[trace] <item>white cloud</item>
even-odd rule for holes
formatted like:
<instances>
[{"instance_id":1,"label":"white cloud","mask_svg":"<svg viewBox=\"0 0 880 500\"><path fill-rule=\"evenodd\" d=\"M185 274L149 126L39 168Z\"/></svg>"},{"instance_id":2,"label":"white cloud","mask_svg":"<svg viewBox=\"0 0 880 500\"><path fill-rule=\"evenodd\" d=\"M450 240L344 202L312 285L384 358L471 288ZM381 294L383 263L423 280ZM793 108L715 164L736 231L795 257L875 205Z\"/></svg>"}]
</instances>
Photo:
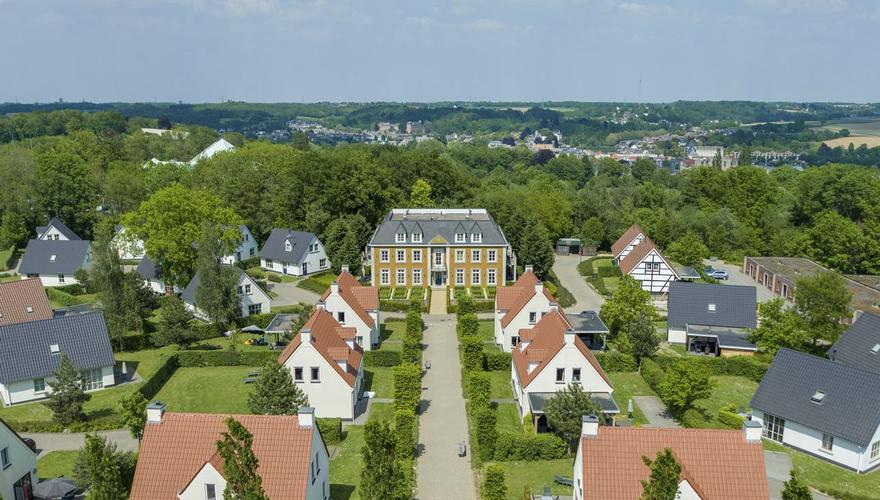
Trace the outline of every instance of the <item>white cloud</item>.
<instances>
[{"instance_id":1,"label":"white cloud","mask_svg":"<svg viewBox=\"0 0 880 500\"><path fill-rule=\"evenodd\" d=\"M835 13L845 11L849 8L849 0L745 0L746 5L753 7L780 10L789 13L806 10L813 11L823 11L826 13Z\"/></svg>"}]
</instances>

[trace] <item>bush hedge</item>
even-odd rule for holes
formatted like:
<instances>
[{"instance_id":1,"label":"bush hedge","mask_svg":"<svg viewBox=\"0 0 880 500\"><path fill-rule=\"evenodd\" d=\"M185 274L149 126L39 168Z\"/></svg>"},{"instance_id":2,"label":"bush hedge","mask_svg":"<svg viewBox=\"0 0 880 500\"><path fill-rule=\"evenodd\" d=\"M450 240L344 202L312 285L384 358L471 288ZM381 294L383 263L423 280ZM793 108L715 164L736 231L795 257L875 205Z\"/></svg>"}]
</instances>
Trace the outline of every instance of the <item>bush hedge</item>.
<instances>
[{"instance_id":1,"label":"bush hedge","mask_svg":"<svg viewBox=\"0 0 880 500\"><path fill-rule=\"evenodd\" d=\"M483 352L484 360L484 366L487 371L509 371L511 367L511 354L503 352Z\"/></svg>"},{"instance_id":2,"label":"bush hedge","mask_svg":"<svg viewBox=\"0 0 880 500\"><path fill-rule=\"evenodd\" d=\"M477 335L472 335L461 338L460 343L461 360L464 370L469 371L477 371L482 370L483 364L483 341Z\"/></svg>"},{"instance_id":3,"label":"bush hedge","mask_svg":"<svg viewBox=\"0 0 880 500\"><path fill-rule=\"evenodd\" d=\"M645 381L653 390L659 394L659 387L665 377L665 372L657 362L650 358L643 358L640 367L640 373Z\"/></svg>"},{"instance_id":4,"label":"bush hedge","mask_svg":"<svg viewBox=\"0 0 880 500\"><path fill-rule=\"evenodd\" d=\"M733 429L741 429L745 419L737 413L735 404L731 403L724 405L719 409L717 418L719 422Z\"/></svg>"},{"instance_id":5,"label":"bush hedge","mask_svg":"<svg viewBox=\"0 0 880 500\"><path fill-rule=\"evenodd\" d=\"M487 461L492 459L495 454L495 445L497 437L496 424L496 414L494 409L488 406L472 408L472 416L473 424L476 428L475 432L478 456L481 462Z\"/></svg>"},{"instance_id":6,"label":"bush hedge","mask_svg":"<svg viewBox=\"0 0 880 500\"><path fill-rule=\"evenodd\" d=\"M401 352L389 351L373 350L364 352L364 365L368 367L391 367L399 365L401 362Z\"/></svg>"},{"instance_id":7,"label":"bush hedge","mask_svg":"<svg viewBox=\"0 0 880 500\"><path fill-rule=\"evenodd\" d=\"M702 412L694 408L690 408L683 413L680 419L680 424L686 428L702 428L707 427L708 421Z\"/></svg>"},{"instance_id":8,"label":"bush hedge","mask_svg":"<svg viewBox=\"0 0 880 500\"><path fill-rule=\"evenodd\" d=\"M394 412L396 444L398 455L413 458L415 453L416 437L416 417L414 411L409 409L399 409Z\"/></svg>"},{"instance_id":9,"label":"bush hedge","mask_svg":"<svg viewBox=\"0 0 880 500\"><path fill-rule=\"evenodd\" d=\"M486 407L490 406L491 383L489 376L484 372L476 371L467 374L467 396L472 408L481 407Z\"/></svg>"},{"instance_id":10,"label":"bush hedge","mask_svg":"<svg viewBox=\"0 0 880 500\"><path fill-rule=\"evenodd\" d=\"M340 418L317 418L316 420L318 428L326 444L335 444L341 442L343 438L342 423Z\"/></svg>"},{"instance_id":11,"label":"bush hedge","mask_svg":"<svg viewBox=\"0 0 880 500\"><path fill-rule=\"evenodd\" d=\"M505 481L505 474L503 468L495 463L487 466L484 473L484 477L481 494L483 500L505 500L507 497L507 489Z\"/></svg>"},{"instance_id":12,"label":"bush hedge","mask_svg":"<svg viewBox=\"0 0 880 500\"><path fill-rule=\"evenodd\" d=\"M495 443L495 450L494 459L499 461L522 460L547 460L564 458L568 452L566 443L556 435L547 433L537 434L513 433L503 432L498 434Z\"/></svg>"},{"instance_id":13,"label":"bush hedge","mask_svg":"<svg viewBox=\"0 0 880 500\"><path fill-rule=\"evenodd\" d=\"M278 353L271 351L258 351L206 350L188 350L181 351L176 354L178 366L183 367L226 366L264 366L269 360L277 359Z\"/></svg>"},{"instance_id":14,"label":"bush hedge","mask_svg":"<svg viewBox=\"0 0 880 500\"><path fill-rule=\"evenodd\" d=\"M745 356L719 357L701 357L689 356L684 358L676 356L658 356L653 358L656 363L664 370L668 370L674 363L683 359L691 363L701 363L705 364L713 375L718 376L741 376L760 383L770 364Z\"/></svg>"},{"instance_id":15,"label":"bush hedge","mask_svg":"<svg viewBox=\"0 0 880 500\"><path fill-rule=\"evenodd\" d=\"M456 327L457 334L459 338L464 338L470 336L474 336L478 334L479 326L479 322L475 313L462 313L458 315Z\"/></svg>"},{"instance_id":16,"label":"bush hedge","mask_svg":"<svg viewBox=\"0 0 880 500\"><path fill-rule=\"evenodd\" d=\"M595 352L594 354L597 360L602 367L606 372L637 372L638 366L634 356L617 351Z\"/></svg>"},{"instance_id":17,"label":"bush hedge","mask_svg":"<svg viewBox=\"0 0 880 500\"><path fill-rule=\"evenodd\" d=\"M168 380L171 378L178 367L178 359L177 355L169 355L163 362L152 377L151 377L142 385L138 389L144 397L148 401L155 397Z\"/></svg>"},{"instance_id":18,"label":"bush hedge","mask_svg":"<svg viewBox=\"0 0 880 500\"><path fill-rule=\"evenodd\" d=\"M395 410L405 410L416 411L420 401L421 395L421 370L419 366L405 362L393 368L394 404Z\"/></svg>"},{"instance_id":19,"label":"bush hedge","mask_svg":"<svg viewBox=\"0 0 880 500\"><path fill-rule=\"evenodd\" d=\"M254 268L259 268L261 265L261 260L259 256L254 256L256 257L252 257L238 261L236 264L236 266L243 270L250 270Z\"/></svg>"}]
</instances>

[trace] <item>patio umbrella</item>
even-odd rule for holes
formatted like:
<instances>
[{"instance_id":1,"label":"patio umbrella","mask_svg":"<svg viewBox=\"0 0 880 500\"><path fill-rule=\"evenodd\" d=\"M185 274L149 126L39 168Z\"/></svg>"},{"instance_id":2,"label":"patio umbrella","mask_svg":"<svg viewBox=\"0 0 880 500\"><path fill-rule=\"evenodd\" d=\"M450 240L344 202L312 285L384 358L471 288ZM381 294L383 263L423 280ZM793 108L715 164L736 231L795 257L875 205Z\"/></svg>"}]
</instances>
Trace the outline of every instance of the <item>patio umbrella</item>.
<instances>
[{"instance_id":1,"label":"patio umbrella","mask_svg":"<svg viewBox=\"0 0 880 500\"><path fill-rule=\"evenodd\" d=\"M249 333L261 333L264 331L255 325L250 325L241 329L242 332Z\"/></svg>"},{"instance_id":2,"label":"patio umbrella","mask_svg":"<svg viewBox=\"0 0 880 500\"><path fill-rule=\"evenodd\" d=\"M46 500L60 499L77 491L78 488L72 479L62 478L51 479L39 482L33 489L35 497Z\"/></svg>"}]
</instances>

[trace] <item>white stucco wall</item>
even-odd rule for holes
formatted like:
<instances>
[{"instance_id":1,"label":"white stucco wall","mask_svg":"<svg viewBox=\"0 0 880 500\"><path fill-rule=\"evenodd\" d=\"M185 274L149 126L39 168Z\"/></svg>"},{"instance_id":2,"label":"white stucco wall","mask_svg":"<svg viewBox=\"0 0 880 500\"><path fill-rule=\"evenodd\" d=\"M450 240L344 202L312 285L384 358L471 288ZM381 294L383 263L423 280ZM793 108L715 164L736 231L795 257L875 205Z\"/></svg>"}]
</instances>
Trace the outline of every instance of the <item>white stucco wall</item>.
<instances>
[{"instance_id":1,"label":"white stucco wall","mask_svg":"<svg viewBox=\"0 0 880 500\"><path fill-rule=\"evenodd\" d=\"M237 247L228 255L224 256L221 260L222 263L227 264L232 264L259 255L258 244L249 229L245 226L245 227L240 228L241 237L241 241Z\"/></svg>"},{"instance_id":2,"label":"white stucco wall","mask_svg":"<svg viewBox=\"0 0 880 500\"><path fill-rule=\"evenodd\" d=\"M583 500L583 452L582 439L578 439L578 448L576 453L572 478L573 478L573 496L574 500Z\"/></svg>"},{"instance_id":3,"label":"white stucco wall","mask_svg":"<svg viewBox=\"0 0 880 500\"><path fill-rule=\"evenodd\" d=\"M261 267L263 270L285 274L298 276L302 275L301 268L296 264L278 261L272 261L271 264L265 258L261 258Z\"/></svg>"},{"instance_id":4,"label":"white stucco wall","mask_svg":"<svg viewBox=\"0 0 880 500\"><path fill-rule=\"evenodd\" d=\"M362 370L360 371L354 388L350 386L315 348L309 344L302 343L284 364L294 377L294 367L303 367L303 382L294 381L308 397L309 405L315 409L315 418L326 418L337 417L350 420L354 418L354 406L356 402L356 391L362 382ZM310 367L319 367L320 383L314 383L310 381Z\"/></svg>"},{"instance_id":5,"label":"white stucco wall","mask_svg":"<svg viewBox=\"0 0 880 500\"><path fill-rule=\"evenodd\" d=\"M313 274L330 268L330 261L326 254L323 244L315 237L309 245L317 243L318 247L317 251L307 253L304 257L301 264L306 264L305 274ZM324 261L324 265L320 266L322 258Z\"/></svg>"},{"instance_id":6,"label":"white stucco wall","mask_svg":"<svg viewBox=\"0 0 880 500\"><path fill-rule=\"evenodd\" d=\"M668 328L668 342L678 344L686 344L686 330L680 329Z\"/></svg>"},{"instance_id":7,"label":"white stucco wall","mask_svg":"<svg viewBox=\"0 0 880 500\"><path fill-rule=\"evenodd\" d=\"M506 327L502 327L502 336L500 346L504 352L511 352L511 337L519 335L519 331L524 328L532 328L540 320L543 315L550 311L550 300L542 293L535 293L527 304L514 317ZM532 312L536 313L536 323L530 323L529 319Z\"/></svg>"},{"instance_id":8,"label":"white stucco wall","mask_svg":"<svg viewBox=\"0 0 880 500\"><path fill-rule=\"evenodd\" d=\"M10 466L4 469L0 466L0 498L13 500L15 498L13 484L30 472L32 485L36 485L37 481L36 458L36 454L20 440L4 425L0 424L0 450L6 448L9 454Z\"/></svg>"},{"instance_id":9,"label":"white stucco wall","mask_svg":"<svg viewBox=\"0 0 880 500\"><path fill-rule=\"evenodd\" d=\"M64 282L61 282L58 274L41 274L37 276L44 287L51 287L69 285L78 283L78 281L73 274L64 274ZM22 275L22 279L28 279L31 275Z\"/></svg>"},{"instance_id":10,"label":"white stucco wall","mask_svg":"<svg viewBox=\"0 0 880 500\"><path fill-rule=\"evenodd\" d=\"M643 289L655 294L668 292L669 283L676 279L674 272L667 264L656 250L652 250L639 264L628 273L632 277L640 282ZM659 263L659 271L653 273L646 271L646 263Z\"/></svg>"},{"instance_id":11,"label":"white stucco wall","mask_svg":"<svg viewBox=\"0 0 880 500\"><path fill-rule=\"evenodd\" d=\"M329 467L329 456L323 441L320 436L317 426L315 426L312 438L310 465L316 462L318 470L315 481L310 483L307 488L306 500L324 500L330 498Z\"/></svg>"},{"instance_id":12,"label":"white stucco wall","mask_svg":"<svg viewBox=\"0 0 880 500\"><path fill-rule=\"evenodd\" d=\"M371 350L373 345L378 344L379 339L378 324L378 312L374 313L377 316L370 315L374 321L373 327L368 326L355 311L353 307L344 300L338 292L331 292L325 300L325 309L332 314L339 322L339 312L343 312L344 316L345 322L340 322L343 326L356 328L358 336L362 337L363 341L360 344L365 351Z\"/></svg>"},{"instance_id":13,"label":"white stucco wall","mask_svg":"<svg viewBox=\"0 0 880 500\"><path fill-rule=\"evenodd\" d=\"M193 479L186 489L177 495L180 500L205 500L206 496L206 484L215 484L216 499L222 499L226 485L226 480L210 463L206 463Z\"/></svg>"},{"instance_id":14,"label":"white stucco wall","mask_svg":"<svg viewBox=\"0 0 880 500\"><path fill-rule=\"evenodd\" d=\"M49 383L55 380L53 376L45 377L45 391L41 392L35 392L34 379L13 382L5 385L0 384L0 395L2 395L3 401L6 405L14 404L46 398L52 391ZM115 385L115 378L113 366L102 367L102 376L103 388L93 390L87 392L94 392Z\"/></svg>"},{"instance_id":15,"label":"white stucco wall","mask_svg":"<svg viewBox=\"0 0 880 500\"><path fill-rule=\"evenodd\" d=\"M682 480L679 484L678 493L677 491L676 500L702 500L700 496L687 480Z\"/></svg>"},{"instance_id":16,"label":"white stucco wall","mask_svg":"<svg viewBox=\"0 0 880 500\"><path fill-rule=\"evenodd\" d=\"M270 312L271 300L269 296L259 287L255 281L246 274L242 274L238 285L244 290L246 285L250 285L251 291L249 294L244 292L240 295L241 311L242 316L246 317L250 315L249 310L249 306L253 304L260 304L260 314L266 314Z\"/></svg>"},{"instance_id":17,"label":"white stucco wall","mask_svg":"<svg viewBox=\"0 0 880 500\"><path fill-rule=\"evenodd\" d=\"M70 240L66 236L53 226L48 229L44 235L39 235L41 240L58 240L65 241Z\"/></svg>"}]
</instances>

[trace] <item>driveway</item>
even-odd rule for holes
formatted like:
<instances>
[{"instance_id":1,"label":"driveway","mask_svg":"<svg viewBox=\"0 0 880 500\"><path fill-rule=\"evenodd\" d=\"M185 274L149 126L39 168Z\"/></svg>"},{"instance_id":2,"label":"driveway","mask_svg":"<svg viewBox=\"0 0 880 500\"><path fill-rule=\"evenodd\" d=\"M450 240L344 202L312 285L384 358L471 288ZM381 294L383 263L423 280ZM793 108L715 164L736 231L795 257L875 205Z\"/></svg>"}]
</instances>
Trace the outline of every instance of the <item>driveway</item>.
<instances>
[{"instance_id":1,"label":"driveway","mask_svg":"<svg viewBox=\"0 0 880 500\"><path fill-rule=\"evenodd\" d=\"M425 315L424 320L427 326L424 336L425 349L423 355L425 361L431 363L422 380L423 389L419 422L419 454L417 460L417 499L422 500L436 499L440 500L451 499L476 500L475 482L470 463L470 445L465 457L458 457L458 442L470 443L461 386L461 368L458 352L458 342L455 330L455 315Z\"/></svg>"},{"instance_id":2,"label":"driveway","mask_svg":"<svg viewBox=\"0 0 880 500\"><path fill-rule=\"evenodd\" d=\"M292 305L300 303L314 304L319 300L320 296L315 293L305 289L297 287L295 282L291 283L270 283L270 291L274 292L278 296L271 300L271 306L279 306Z\"/></svg>"},{"instance_id":3,"label":"driveway","mask_svg":"<svg viewBox=\"0 0 880 500\"><path fill-rule=\"evenodd\" d=\"M554 272L564 287L568 289L572 294L577 302L574 305L568 308L571 312L580 312L586 310L600 311L601 307L604 302L604 297L592 288L586 283L585 278L578 273L577 266L584 258L577 255L557 255L553 267Z\"/></svg>"},{"instance_id":4,"label":"driveway","mask_svg":"<svg viewBox=\"0 0 880 500\"><path fill-rule=\"evenodd\" d=\"M724 284L750 286L757 290L757 299L758 303L766 302L776 297L768 288L760 284L746 274L741 271L741 267L737 265L729 264L719 261L713 261L706 259L703 264L714 268L726 270L730 275L729 280L719 280L720 283Z\"/></svg>"},{"instance_id":5,"label":"driveway","mask_svg":"<svg viewBox=\"0 0 880 500\"><path fill-rule=\"evenodd\" d=\"M663 428L676 428L680 427L678 423L668 415L667 408L659 397L655 396L633 396L632 398L635 404L640 408L647 418L649 422L646 427Z\"/></svg>"},{"instance_id":6,"label":"driveway","mask_svg":"<svg viewBox=\"0 0 880 500\"><path fill-rule=\"evenodd\" d=\"M764 456L765 466L768 479L770 498L774 500L781 500L784 487L784 483L790 479L790 472L792 468L792 462L791 457L788 453L768 451L764 450ZM813 500L832 500L831 497L825 495L815 490L812 490Z\"/></svg>"},{"instance_id":7,"label":"driveway","mask_svg":"<svg viewBox=\"0 0 880 500\"><path fill-rule=\"evenodd\" d=\"M35 441L40 457L47 453L55 451L60 451L79 450L84 445L86 433L20 433L22 437L33 439ZM138 441L131 437L130 433L126 430L115 430L111 431L101 431L96 434L106 437L111 442L115 443L121 451L138 451Z\"/></svg>"}]
</instances>

